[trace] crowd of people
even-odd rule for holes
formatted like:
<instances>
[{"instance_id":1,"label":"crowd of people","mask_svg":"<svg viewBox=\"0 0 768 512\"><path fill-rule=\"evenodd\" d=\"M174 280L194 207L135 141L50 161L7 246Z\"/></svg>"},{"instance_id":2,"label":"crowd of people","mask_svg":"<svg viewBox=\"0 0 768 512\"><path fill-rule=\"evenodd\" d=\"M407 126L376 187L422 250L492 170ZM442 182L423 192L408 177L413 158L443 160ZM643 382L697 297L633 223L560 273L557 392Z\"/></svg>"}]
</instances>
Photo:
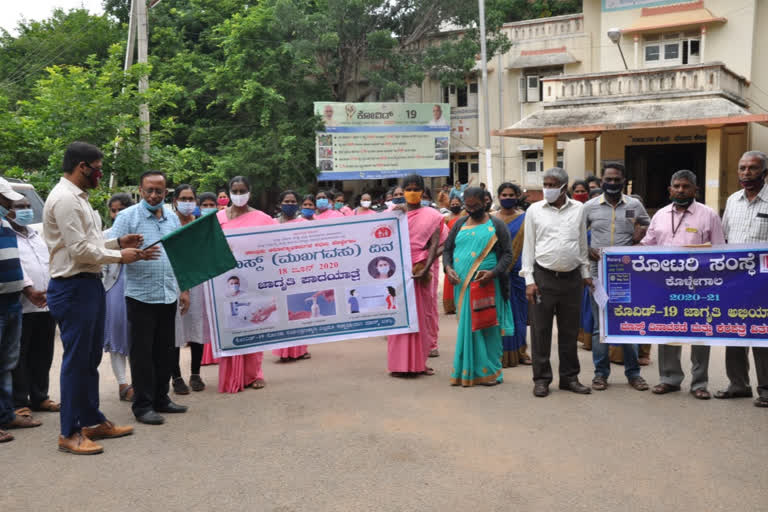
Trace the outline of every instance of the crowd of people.
<instances>
[{"instance_id":1,"label":"crowd of people","mask_svg":"<svg viewBox=\"0 0 768 512\"><path fill-rule=\"evenodd\" d=\"M246 177L234 177L223 191L198 193L188 184L176 185L168 202L169 183L162 171L146 171L139 180L140 203L127 194L115 194L107 204L112 226L104 232L100 216L88 202L88 191L100 186L103 154L93 145L77 142L67 147L63 161L64 174L45 201L42 235L30 227L32 216L29 202L0 177L0 307L0 443L14 439L8 429L40 426L33 412L59 412L61 427L58 449L75 454L101 453L104 447L95 441L132 434L133 427L112 424L99 410L99 363L107 351L118 387L116 397L131 404L136 421L152 425L163 424L165 415L188 411L169 396L204 391L200 365L218 364L218 392L229 393L264 388L263 352L214 359L209 340L201 287L180 291L169 260L159 245L141 248L204 215L216 215L223 230L280 223L305 222L389 211L407 215L419 331L388 336L387 365L391 376L401 378L435 375L428 358L438 357L439 303L446 314L456 314L458 326L450 382L453 386L496 385L503 381L503 368L532 365L534 396L546 397L554 377L550 360L554 318L558 335L558 388L580 394L607 389L612 359L621 358L629 385L640 392L650 389L640 370L650 359L650 347L627 344L615 348L601 342L597 320L599 308L592 294L602 248L635 245L677 246L768 242L767 155L754 150L743 155L736 170L742 189L729 197L723 217L697 201L697 175L684 169L673 174L669 188L670 204L649 217L640 197L625 195L626 173L622 164L605 165L601 176L571 182L565 170L553 167L543 173L543 200L528 205L524 191L516 183L502 182L493 195L481 184L444 185L434 202L422 176L412 175L381 196L363 192L351 207L342 193L328 189L305 195L289 190L280 193L274 213L251 208L251 185ZM730 386L714 394L716 398L752 397L747 348L727 347L725 364ZM651 391L660 395L680 390L684 379L680 345L658 345L659 382ZM691 395L708 400L709 346L691 346ZM752 348L758 380L756 406L768 408L768 348ZM59 404L48 395L57 324L63 346ZM590 387L581 383L577 342L592 350L594 374ZM310 359L307 345L273 351L280 362ZM180 366L180 349L190 346L191 366L187 382ZM238 279L228 281L231 296L240 293ZM441 267L444 271L442 301L438 288Z\"/></svg>"}]
</instances>

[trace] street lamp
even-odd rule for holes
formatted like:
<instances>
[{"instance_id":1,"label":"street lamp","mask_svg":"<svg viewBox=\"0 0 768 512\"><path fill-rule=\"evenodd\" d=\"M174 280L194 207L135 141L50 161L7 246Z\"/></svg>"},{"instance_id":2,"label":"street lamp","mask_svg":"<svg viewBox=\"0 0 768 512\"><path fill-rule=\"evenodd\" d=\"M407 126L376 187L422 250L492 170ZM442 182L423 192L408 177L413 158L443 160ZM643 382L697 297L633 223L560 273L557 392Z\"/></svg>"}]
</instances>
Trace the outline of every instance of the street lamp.
<instances>
[{"instance_id":1,"label":"street lamp","mask_svg":"<svg viewBox=\"0 0 768 512\"><path fill-rule=\"evenodd\" d=\"M613 28L608 30L607 35L612 42L617 45L619 51L626 70L628 70L628 67L620 44L621 36L621 30L618 28Z\"/></svg>"}]
</instances>

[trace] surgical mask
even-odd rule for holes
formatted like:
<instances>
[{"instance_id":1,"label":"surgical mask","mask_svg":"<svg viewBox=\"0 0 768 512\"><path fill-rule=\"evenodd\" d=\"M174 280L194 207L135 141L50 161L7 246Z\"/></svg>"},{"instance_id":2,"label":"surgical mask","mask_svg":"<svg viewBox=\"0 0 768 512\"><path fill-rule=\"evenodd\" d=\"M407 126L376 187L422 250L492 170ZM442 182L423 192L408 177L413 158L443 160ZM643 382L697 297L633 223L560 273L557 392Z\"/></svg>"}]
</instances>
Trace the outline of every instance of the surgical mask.
<instances>
[{"instance_id":1,"label":"surgical mask","mask_svg":"<svg viewBox=\"0 0 768 512\"><path fill-rule=\"evenodd\" d=\"M675 205L688 207L687 206L691 205L695 198L691 197L687 198L682 198L672 197L672 200Z\"/></svg>"},{"instance_id":2,"label":"surgical mask","mask_svg":"<svg viewBox=\"0 0 768 512\"><path fill-rule=\"evenodd\" d=\"M516 198L504 198L499 201L501 206L505 209L510 209L515 208L519 205L519 200Z\"/></svg>"},{"instance_id":3,"label":"surgical mask","mask_svg":"<svg viewBox=\"0 0 768 512\"><path fill-rule=\"evenodd\" d=\"M385 206L389 209L393 207L394 206L394 202L391 200L387 201L385 201Z\"/></svg>"},{"instance_id":4,"label":"surgical mask","mask_svg":"<svg viewBox=\"0 0 768 512\"><path fill-rule=\"evenodd\" d=\"M240 285L238 284L234 284L234 283L229 285L229 288L232 293L236 293L239 292L240 288Z\"/></svg>"},{"instance_id":5,"label":"surgical mask","mask_svg":"<svg viewBox=\"0 0 768 512\"><path fill-rule=\"evenodd\" d=\"M557 201L560 196L565 185L558 188L547 188L543 189L543 195L545 200L549 203L553 203Z\"/></svg>"},{"instance_id":6,"label":"surgical mask","mask_svg":"<svg viewBox=\"0 0 768 512\"><path fill-rule=\"evenodd\" d=\"M214 207L212 208L201 208L201 215L206 215L208 214L217 212L219 210L218 209Z\"/></svg>"},{"instance_id":7,"label":"surgical mask","mask_svg":"<svg viewBox=\"0 0 768 512\"><path fill-rule=\"evenodd\" d=\"M103 172L100 169L88 168L91 169L91 173L86 176L93 188L98 187L100 180L103 176Z\"/></svg>"},{"instance_id":8,"label":"surgical mask","mask_svg":"<svg viewBox=\"0 0 768 512\"><path fill-rule=\"evenodd\" d=\"M486 212L483 206L480 208L471 211L467 210L467 212L471 218L475 220L479 220L483 218Z\"/></svg>"},{"instance_id":9,"label":"surgical mask","mask_svg":"<svg viewBox=\"0 0 768 512\"><path fill-rule=\"evenodd\" d=\"M9 210L4 207L1 204L0 207L0 219L4 219L8 217L7 216L9 212Z\"/></svg>"},{"instance_id":10,"label":"surgical mask","mask_svg":"<svg viewBox=\"0 0 768 512\"><path fill-rule=\"evenodd\" d=\"M296 204L281 204L281 210L283 214L287 217L291 218L294 217L299 208L300 207Z\"/></svg>"},{"instance_id":11,"label":"surgical mask","mask_svg":"<svg viewBox=\"0 0 768 512\"><path fill-rule=\"evenodd\" d=\"M379 264L378 266L377 264L377 269L380 275L386 275L389 273L390 269L389 265L385 264Z\"/></svg>"},{"instance_id":12,"label":"surgical mask","mask_svg":"<svg viewBox=\"0 0 768 512\"><path fill-rule=\"evenodd\" d=\"M334 203L334 208L335 210L339 210L343 208L344 207L344 203L342 202L338 202L338 201Z\"/></svg>"},{"instance_id":13,"label":"surgical mask","mask_svg":"<svg viewBox=\"0 0 768 512\"><path fill-rule=\"evenodd\" d=\"M461 212L462 208L462 206L451 206L449 209L452 213L457 214L458 214Z\"/></svg>"},{"instance_id":14,"label":"surgical mask","mask_svg":"<svg viewBox=\"0 0 768 512\"><path fill-rule=\"evenodd\" d=\"M32 209L27 208L23 209L15 210L15 217L14 222L19 225L26 226L33 223L34 217L34 213Z\"/></svg>"},{"instance_id":15,"label":"surgical mask","mask_svg":"<svg viewBox=\"0 0 768 512\"><path fill-rule=\"evenodd\" d=\"M586 192L582 193L573 193L573 199L580 202L585 203L589 198L589 194Z\"/></svg>"},{"instance_id":16,"label":"surgical mask","mask_svg":"<svg viewBox=\"0 0 768 512\"><path fill-rule=\"evenodd\" d=\"M196 208L196 203L192 202L177 202L176 208L178 212L185 216L188 216L193 214Z\"/></svg>"},{"instance_id":17,"label":"surgical mask","mask_svg":"<svg viewBox=\"0 0 768 512\"><path fill-rule=\"evenodd\" d=\"M310 218L314 215L315 211L314 209L308 208L301 208L301 213L304 218Z\"/></svg>"},{"instance_id":18,"label":"surgical mask","mask_svg":"<svg viewBox=\"0 0 768 512\"><path fill-rule=\"evenodd\" d=\"M250 194L251 193L247 192L243 194L231 194L230 197L234 206L241 207L246 206L250 198Z\"/></svg>"},{"instance_id":19,"label":"surgical mask","mask_svg":"<svg viewBox=\"0 0 768 512\"><path fill-rule=\"evenodd\" d=\"M421 206L427 207L431 206L431 202L428 200L422 200L421 202Z\"/></svg>"},{"instance_id":20,"label":"surgical mask","mask_svg":"<svg viewBox=\"0 0 768 512\"><path fill-rule=\"evenodd\" d=\"M493 203L487 203L484 208L485 213L486 212L489 212L491 210L492 204Z\"/></svg>"},{"instance_id":21,"label":"surgical mask","mask_svg":"<svg viewBox=\"0 0 768 512\"><path fill-rule=\"evenodd\" d=\"M316 205L317 209L322 211L328 209L329 205L329 200L326 198L320 198L316 200Z\"/></svg>"},{"instance_id":22,"label":"surgical mask","mask_svg":"<svg viewBox=\"0 0 768 512\"><path fill-rule=\"evenodd\" d=\"M221 206L227 206L229 203L229 199L226 197L221 197L217 199L217 204Z\"/></svg>"},{"instance_id":23,"label":"surgical mask","mask_svg":"<svg viewBox=\"0 0 768 512\"><path fill-rule=\"evenodd\" d=\"M404 204L406 201L405 197L394 197L391 201L393 205L397 205Z\"/></svg>"},{"instance_id":24,"label":"surgical mask","mask_svg":"<svg viewBox=\"0 0 768 512\"><path fill-rule=\"evenodd\" d=\"M743 188L761 188L765 181L765 172L760 177L753 180L739 180L740 184Z\"/></svg>"},{"instance_id":25,"label":"surgical mask","mask_svg":"<svg viewBox=\"0 0 768 512\"><path fill-rule=\"evenodd\" d=\"M623 184L603 183L600 188L608 195L615 196L621 194L623 189Z\"/></svg>"},{"instance_id":26,"label":"surgical mask","mask_svg":"<svg viewBox=\"0 0 768 512\"><path fill-rule=\"evenodd\" d=\"M422 198L423 192L421 191L405 191L404 194L405 201L409 204L415 205L420 203Z\"/></svg>"},{"instance_id":27,"label":"surgical mask","mask_svg":"<svg viewBox=\"0 0 768 512\"><path fill-rule=\"evenodd\" d=\"M162 201L156 205L152 205L148 203L145 199L142 199L141 203L143 207L150 211L151 212L157 212L163 205Z\"/></svg>"},{"instance_id":28,"label":"surgical mask","mask_svg":"<svg viewBox=\"0 0 768 512\"><path fill-rule=\"evenodd\" d=\"M366 208L366 209L371 207L372 202L370 201L361 201L360 204L361 207Z\"/></svg>"}]
</instances>

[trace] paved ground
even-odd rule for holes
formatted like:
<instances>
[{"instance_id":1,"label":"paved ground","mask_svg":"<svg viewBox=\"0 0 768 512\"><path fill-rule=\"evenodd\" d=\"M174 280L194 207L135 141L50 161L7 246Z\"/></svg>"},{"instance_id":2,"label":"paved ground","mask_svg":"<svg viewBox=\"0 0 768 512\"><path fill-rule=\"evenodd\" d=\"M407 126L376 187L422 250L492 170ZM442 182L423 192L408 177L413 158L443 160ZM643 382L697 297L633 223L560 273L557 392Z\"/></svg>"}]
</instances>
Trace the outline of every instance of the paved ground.
<instances>
[{"instance_id":1,"label":"paved ground","mask_svg":"<svg viewBox=\"0 0 768 512\"><path fill-rule=\"evenodd\" d=\"M555 390L548 399L534 399L529 366L506 370L503 386L458 389L448 386L456 319L442 317L441 358L432 359L438 375L410 380L391 379L386 372L386 342L382 338L314 346L312 360L280 365L270 353L264 362L268 388L229 396L216 393L217 367L202 369L208 390L177 399L191 408L187 415L170 416L164 426L137 425L133 437L104 441L105 454L83 458L57 452L58 417L46 413L43 427L17 432L17 440L0 447L0 508L3 512L45 510L169 511L216 510L290 511L413 510L474 511L761 511L768 510L768 411L754 408L748 400L701 402L685 392L659 397L627 387L619 366L614 366L609 390L586 397ZM101 365L102 410L117 423L135 424L127 404L119 401L107 357ZM711 390L725 385L722 348L712 349ZM592 379L590 353L580 350L583 383ZM656 364L643 371L651 384L657 383ZM58 377L51 392L58 398Z\"/></svg>"}]
</instances>

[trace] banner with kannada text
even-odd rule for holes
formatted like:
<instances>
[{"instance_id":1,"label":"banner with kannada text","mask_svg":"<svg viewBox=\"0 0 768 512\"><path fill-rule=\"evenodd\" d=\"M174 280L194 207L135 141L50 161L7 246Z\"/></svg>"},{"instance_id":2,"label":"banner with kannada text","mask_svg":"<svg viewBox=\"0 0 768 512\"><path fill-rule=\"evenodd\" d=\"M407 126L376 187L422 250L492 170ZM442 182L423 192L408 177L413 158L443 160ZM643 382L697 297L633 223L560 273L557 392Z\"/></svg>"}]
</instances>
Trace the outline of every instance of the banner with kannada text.
<instances>
[{"instance_id":1,"label":"banner with kannada text","mask_svg":"<svg viewBox=\"0 0 768 512\"><path fill-rule=\"evenodd\" d=\"M448 176L450 157L450 105L438 103L385 103L377 102L359 103L315 102L315 115L322 117L326 132L317 132L316 145L317 166L321 170L318 180L379 179L398 178L414 173L424 176Z\"/></svg>"},{"instance_id":2,"label":"banner with kannada text","mask_svg":"<svg viewBox=\"0 0 768 512\"><path fill-rule=\"evenodd\" d=\"M236 355L294 346L418 331L418 320L413 284L407 216L388 213L317 221L297 222L224 231L238 266L206 283L206 306L214 355L218 357Z\"/></svg>"},{"instance_id":3,"label":"banner with kannada text","mask_svg":"<svg viewBox=\"0 0 768 512\"><path fill-rule=\"evenodd\" d=\"M765 294L768 289L768 244L754 245L730 245L701 248L669 247L617 247L604 249L599 266L600 283L609 298L606 306L601 310L600 321L601 338L607 343L692 343L710 345L751 346L768 346L768 301Z\"/></svg>"}]
</instances>

